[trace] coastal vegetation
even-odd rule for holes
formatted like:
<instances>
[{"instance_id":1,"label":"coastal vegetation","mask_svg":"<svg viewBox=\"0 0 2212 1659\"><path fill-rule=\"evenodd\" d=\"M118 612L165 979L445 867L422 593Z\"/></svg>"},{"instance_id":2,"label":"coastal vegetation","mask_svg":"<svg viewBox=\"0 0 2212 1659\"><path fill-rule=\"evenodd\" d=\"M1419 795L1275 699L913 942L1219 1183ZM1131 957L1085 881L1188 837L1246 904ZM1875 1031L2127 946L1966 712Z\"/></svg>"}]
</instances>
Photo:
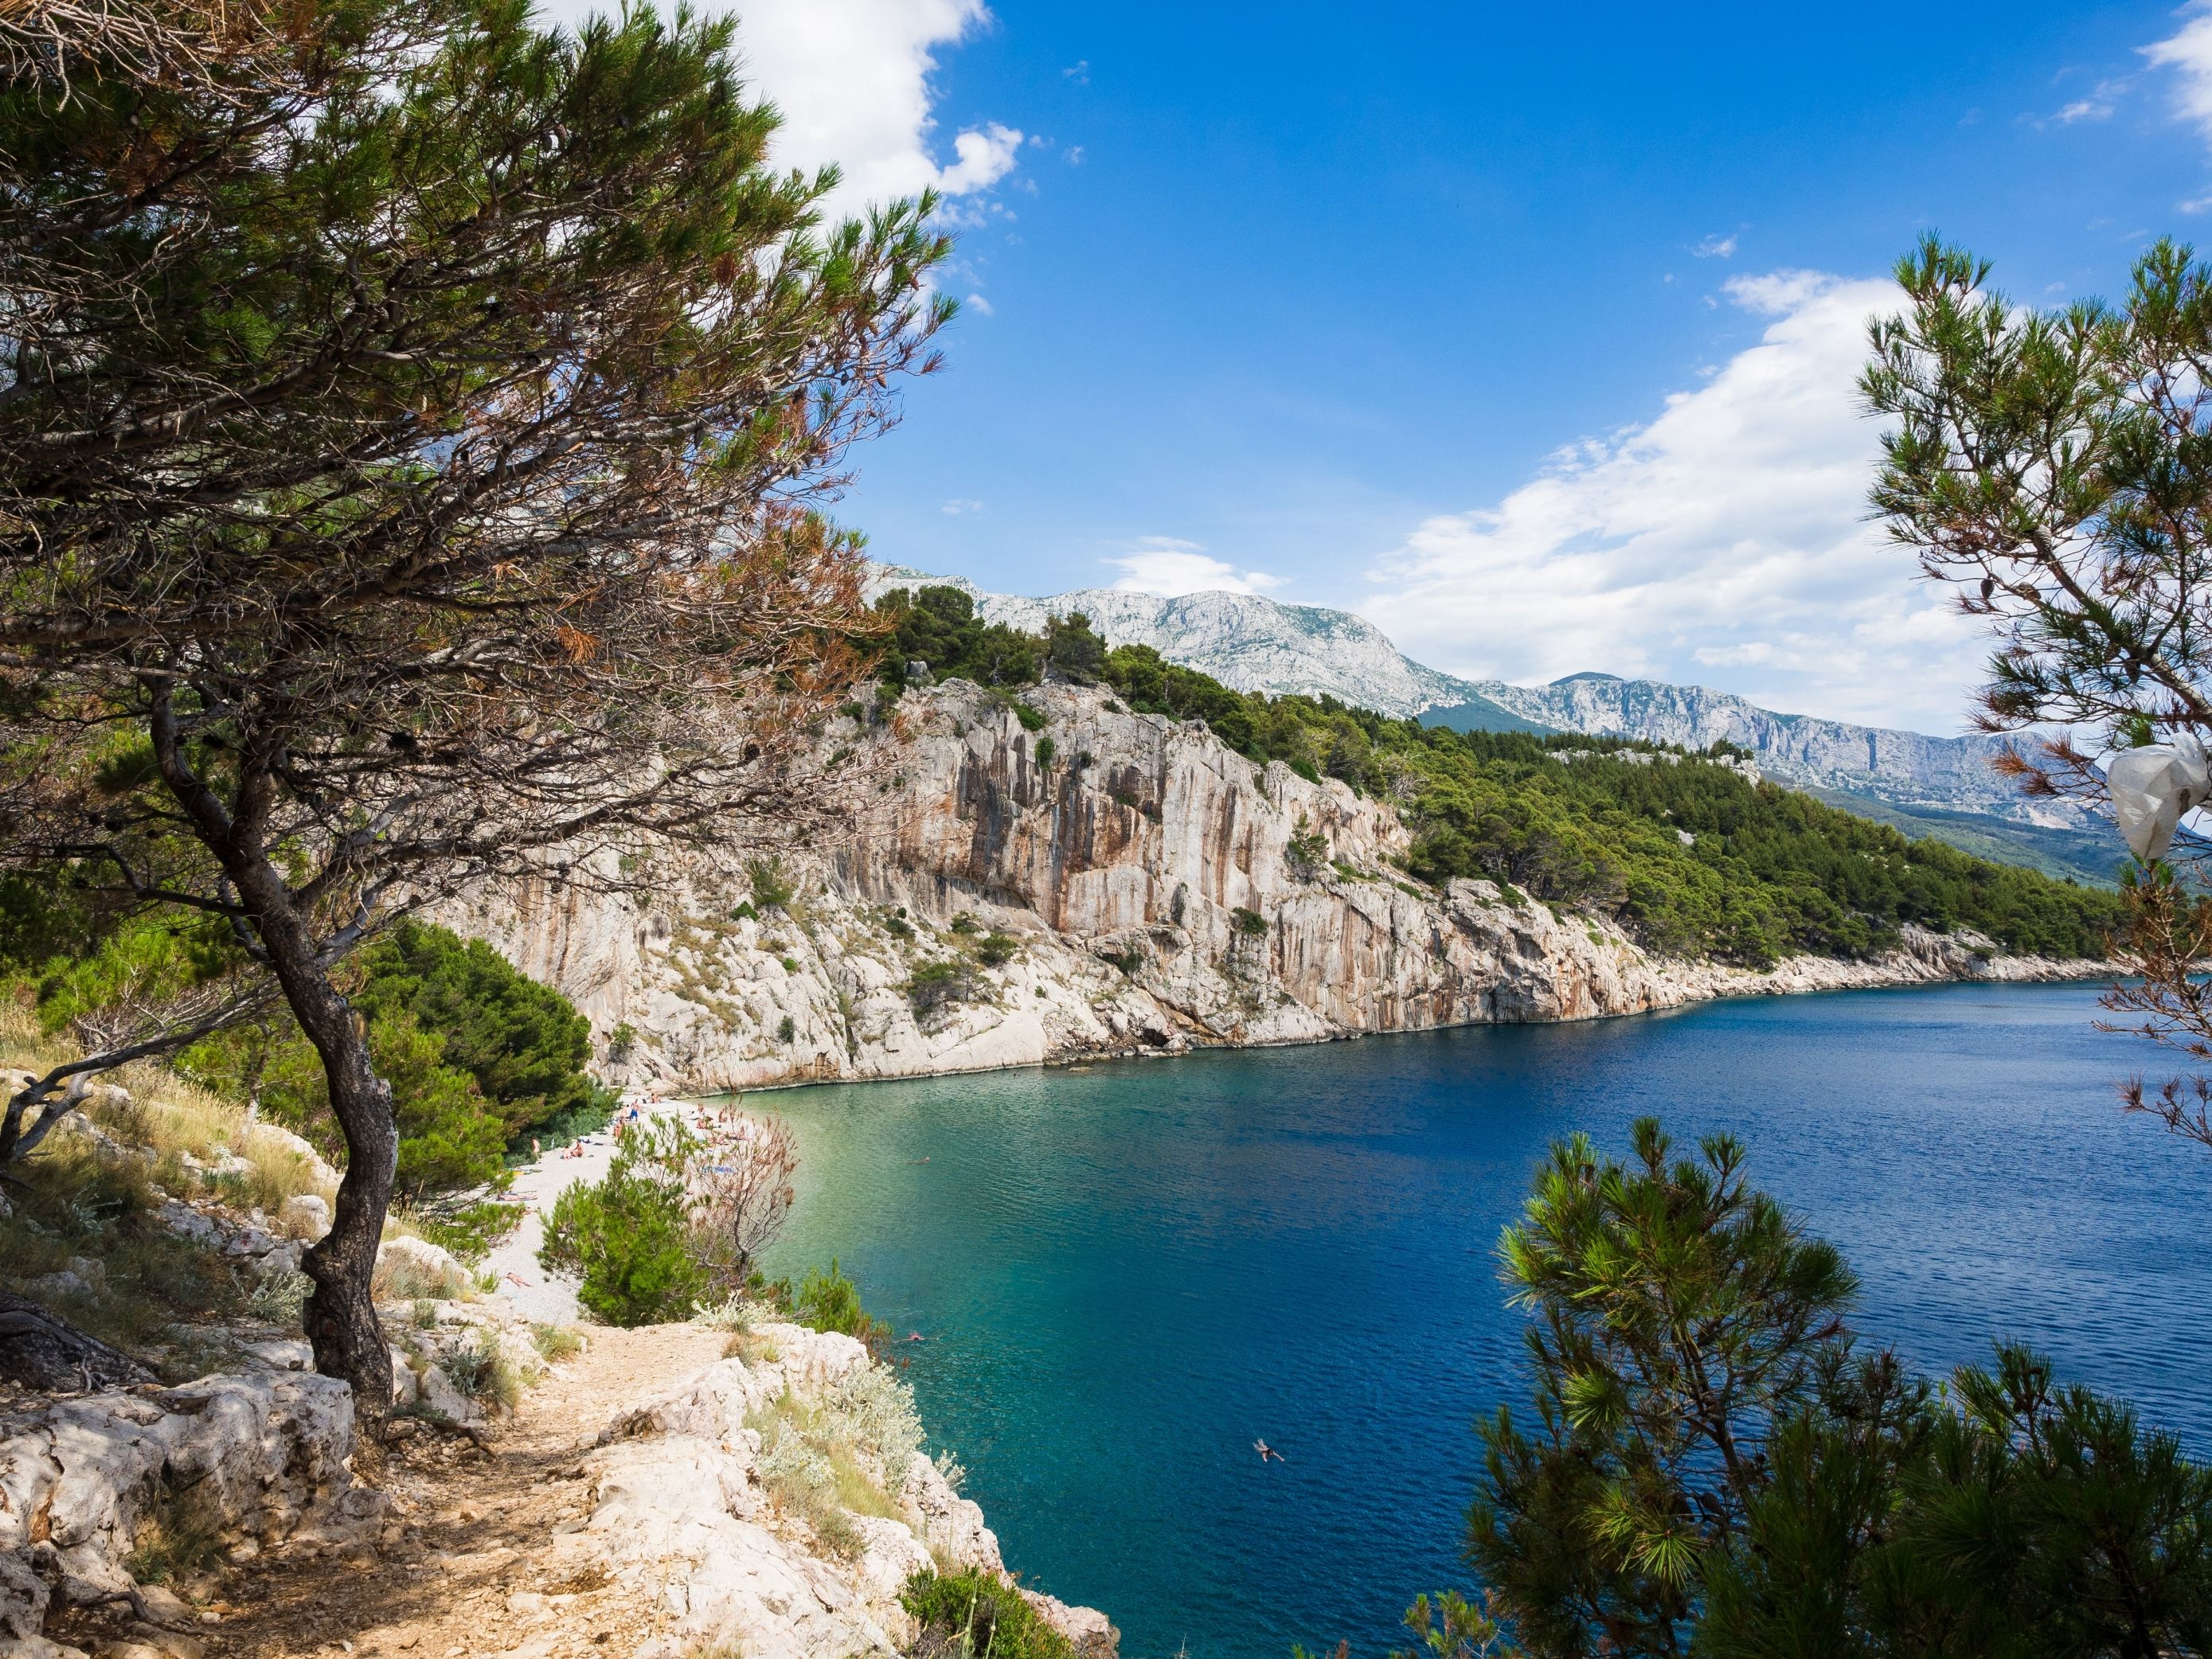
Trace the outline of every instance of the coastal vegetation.
<instances>
[{"instance_id":1,"label":"coastal vegetation","mask_svg":"<svg viewBox=\"0 0 2212 1659\"><path fill-rule=\"evenodd\" d=\"M1893 947L1906 923L1944 932L1972 927L2013 951L2066 957L2101 957L2124 915L2118 896L1922 841L1747 775L1725 745L1699 756L1639 741L1448 730L1347 707L1332 699L1240 692L1139 645L1107 649L1081 616L1056 620L1053 639L1097 643L1062 647L1133 711L1198 720L1255 763L1279 761L1310 781L1329 776L1397 807L1413 839L1405 872L1432 884L1462 876L1489 879L1552 904L1612 915L1653 951L1760 966L1799 951L1855 958ZM892 591L878 605L890 630L883 667L889 684L902 686L915 666L1010 692L1052 672L1048 641L978 618L966 592L942 586ZM1326 864L1327 850L1309 829L1299 846L1303 870Z\"/></svg>"},{"instance_id":2,"label":"coastal vegetation","mask_svg":"<svg viewBox=\"0 0 2212 1659\"><path fill-rule=\"evenodd\" d=\"M2129 1658L2205 1650L2212 1639L2212 1473L2123 1404L2058 1381L2047 1360L2016 1344L1938 1382L1917 1376L1850 1326L1856 1282L1838 1253L1747 1180L1746 1149L1723 1134L1680 1158L1655 1119L1636 1124L1627 1159L1608 1158L1581 1135L1558 1143L1498 1251L1511 1300L1527 1311L1528 1411L1500 1407L1477 1425L1483 1448L1465 1555L1491 1594L1477 1623L1539 1659L1590 1655L1927 1654Z\"/></svg>"},{"instance_id":3,"label":"coastal vegetation","mask_svg":"<svg viewBox=\"0 0 2212 1659\"><path fill-rule=\"evenodd\" d=\"M902 1604L921 1628L911 1651L915 1659L1073 1659L1074 1649L1068 1638L1043 1622L1015 1586L988 1573L970 1569L955 1572L918 1574L908 1582L901 1596Z\"/></svg>"},{"instance_id":4,"label":"coastal vegetation","mask_svg":"<svg viewBox=\"0 0 2212 1659\"><path fill-rule=\"evenodd\" d=\"M2118 304L2084 299L2052 312L2021 306L1990 285L1990 264L1931 235L1895 267L1906 309L1876 324L1860 389L1869 409L1892 420L1870 500L1895 541L1971 615L1985 618L1996 648L1978 702L1985 729L2021 734L2009 766L2026 793L2112 811L2105 763L2114 751L2212 738L2212 459L2205 450L2212 398L2203 368L2212 353L2212 270L2188 246L2161 238L2136 260L2129 292ZM2194 1067L2212 1058L2212 1010L2201 985L2212 941L2201 869L2212 842L2184 824L2170 854L2124 884L2127 923L2108 1009ZM2201 1073L2126 1086L2126 1103L2194 1141L2212 1146L2212 1080Z\"/></svg>"},{"instance_id":5,"label":"coastal vegetation","mask_svg":"<svg viewBox=\"0 0 2212 1659\"><path fill-rule=\"evenodd\" d=\"M590 1026L563 995L523 975L491 948L433 924L404 917L335 971L335 981L362 1016L372 1054L392 1091L396 1127L394 1192L410 1206L436 1206L469 1189L504 1185L510 1156L532 1140L562 1143L606 1123L615 1096L589 1074ZM67 883L20 879L0 884L0 994L16 1005L46 1038L73 1036L88 1048L136 1007L176 1002L238 974L245 964L234 937L213 919L179 922L90 896ZM298 1132L343 1167L345 1143L331 1109L323 1064L284 1003L270 1000L246 1017L180 1050L169 1062L179 1076L222 1098L256 1101L264 1117Z\"/></svg>"},{"instance_id":6,"label":"coastal vegetation","mask_svg":"<svg viewBox=\"0 0 2212 1659\"><path fill-rule=\"evenodd\" d=\"M125 1003L94 1047L11 1091L0 1122L0 1158L71 1109L70 1079L194 1043L281 1000L312 1047L348 1158L331 1229L305 1255L315 1364L349 1381L372 1423L392 1397L391 1353L369 1294L376 1250L400 1168L390 1066L430 1064L430 1048L386 1020L380 1054L339 983L346 960L398 909L507 880L620 887L648 873L590 854L640 836L724 849L746 832L763 841L824 810L796 768L810 722L849 690L860 568L856 542L811 510L850 443L882 429L951 309L927 278L950 251L926 197L823 226L835 169L803 176L769 161L776 112L742 82L730 21L642 10L543 31L519 0L344 0L322 7L17 7L0 19L0 304L9 369L0 438L0 860L182 924L210 921L236 946L235 966L178 1000ZM436 1150L440 1170L478 1164L495 1150L481 1132Z\"/></svg>"}]
</instances>

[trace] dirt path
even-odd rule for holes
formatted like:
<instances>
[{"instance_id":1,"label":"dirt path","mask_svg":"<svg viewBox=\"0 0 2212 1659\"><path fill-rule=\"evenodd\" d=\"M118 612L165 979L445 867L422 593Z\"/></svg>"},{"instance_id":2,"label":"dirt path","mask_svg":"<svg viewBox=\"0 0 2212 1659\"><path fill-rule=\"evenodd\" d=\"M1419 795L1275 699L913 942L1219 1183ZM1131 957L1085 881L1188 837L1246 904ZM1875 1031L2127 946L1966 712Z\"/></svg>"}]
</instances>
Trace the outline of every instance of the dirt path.
<instances>
[{"instance_id":1,"label":"dirt path","mask_svg":"<svg viewBox=\"0 0 2212 1659\"><path fill-rule=\"evenodd\" d=\"M489 1448L424 1432L390 1448L376 1481L394 1497L405 1535L379 1551L313 1556L299 1547L231 1569L216 1605L222 1622L205 1628L205 1654L250 1659L307 1659L307 1656L407 1654L410 1659L467 1659L502 1654L514 1659L629 1659L653 1638L658 1620L634 1594L606 1583L549 1583L539 1557L558 1528L581 1518L583 1489L563 1474L618 1409L641 1402L720 1357L726 1337L688 1324L634 1330L592 1329L586 1351L558 1367L528 1395L514 1420L493 1431ZM52 1634L98 1651L91 1632Z\"/></svg>"}]
</instances>

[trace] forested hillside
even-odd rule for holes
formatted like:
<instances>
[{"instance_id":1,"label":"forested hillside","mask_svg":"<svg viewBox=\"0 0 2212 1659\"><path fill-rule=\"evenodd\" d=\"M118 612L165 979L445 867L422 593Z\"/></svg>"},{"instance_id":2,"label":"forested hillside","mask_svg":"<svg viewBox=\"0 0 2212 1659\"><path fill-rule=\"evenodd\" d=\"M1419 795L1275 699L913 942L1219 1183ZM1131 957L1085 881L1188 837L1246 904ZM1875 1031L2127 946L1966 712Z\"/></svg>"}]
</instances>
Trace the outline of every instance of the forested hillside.
<instances>
[{"instance_id":1,"label":"forested hillside","mask_svg":"<svg viewBox=\"0 0 2212 1659\"><path fill-rule=\"evenodd\" d=\"M1761 965L1793 952L1858 957L1893 945L1903 924L1979 930L2018 952L2100 957L2120 917L2118 896L1918 840L1746 774L1734 752L1699 756L1659 745L1577 737L1449 731L1318 699L1237 692L1144 646L1109 649L1079 616L1054 620L1042 638L980 620L967 593L942 587L889 593L879 605L890 634L883 648L888 679L901 684L918 664L931 679L959 677L1010 691L1048 672L1104 684L1136 711L1203 720L1222 740L1258 763L1279 759L1306 777L1334 776L1364 793L1395 801L1414 839L1406 872L1427 882L1468 875L1500 881L1553 903L1615 915L1655 951Z\"/></svg>"}]
</instances>

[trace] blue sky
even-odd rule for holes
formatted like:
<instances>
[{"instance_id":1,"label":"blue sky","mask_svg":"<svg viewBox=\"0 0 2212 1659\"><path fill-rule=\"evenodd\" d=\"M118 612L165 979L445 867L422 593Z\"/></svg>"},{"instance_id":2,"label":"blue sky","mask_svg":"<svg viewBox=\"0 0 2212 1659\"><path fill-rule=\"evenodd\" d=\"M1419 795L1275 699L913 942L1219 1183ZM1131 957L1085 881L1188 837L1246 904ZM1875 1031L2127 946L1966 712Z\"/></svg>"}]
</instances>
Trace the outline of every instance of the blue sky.
<instances>
[{"instance_id":1,"label":"blue sky","mask_svg":"<svg viewBox=\"0 0 2212 1659\"><path fill-rule=\"evenodd\" d=\"M1716 684L1785 708L1957 731L1982 645L1863 519L1875 429L1850 404L1860 333L1891 262L1930 227L1996 260L2002 286L2027 302L2116 291L2148 237L2211 226L2195 209L2212 191L2212 12L2156 4L1581 7L1151 3L1079 6L969 0L759 0L739 16L761 83L792 115L788 158L846 161L852 200L939 181L961 235L946 373L909 390L903 426L854 455L860 482L838 509L882 556L1032 594L1088 585L1230 586L1360 611L1438 667L1528 681L1589 667Z\"/></svg>"}]
</instances>

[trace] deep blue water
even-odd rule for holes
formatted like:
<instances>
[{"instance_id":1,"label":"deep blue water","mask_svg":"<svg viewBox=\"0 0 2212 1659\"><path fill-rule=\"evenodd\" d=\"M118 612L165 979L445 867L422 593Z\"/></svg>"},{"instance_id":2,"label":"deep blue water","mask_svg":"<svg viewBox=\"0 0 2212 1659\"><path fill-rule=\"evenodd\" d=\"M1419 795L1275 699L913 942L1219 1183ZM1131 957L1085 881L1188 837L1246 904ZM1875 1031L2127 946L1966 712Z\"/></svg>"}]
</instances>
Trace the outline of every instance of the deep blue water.
<instances>
[{"instance_id":1,"label":"deep blue water","mask_svg":"<svg viewBox=\"0 0 2212 1659\"><path fill-rule=\"evenodd\" d=\"M1416 1591L1465 1583L1455 1546L1474 1461L1473 1414L1519 1392L1519 1317L1505 1310L1492 1252L1549 1139L1583 1127L1617 1152L1634 1116L1656 1112L1682 1140L1725 1127L1749 1143L1753 1176L1843 1249L1864 1282L1857 1328L1929 1370L1981 1358L2000 1334L2033 1339L2071 1375L2125 1395L2212 1454L2212 1262L2203 1232L2212 1158L2117 1109L2114 1079L2160 1060L2139 1040L2095 1033L2090 988L1964 987L1714 1004L1669 1015L1565 1026L1467 1030L1330 1045L756 1097L794 1121L804 1153L799 1212L775 1264L785 1270L837 1253L878 1315L929 1340L901 1346L934 1441L955 1449L1012 1565L1031 1582L1115 1617L1129 1659L1286 1659L1293 1640L1378 1654ZM1288 1456L1262 1467L1255 1436Z\"/></svg>"}]
</instances>

